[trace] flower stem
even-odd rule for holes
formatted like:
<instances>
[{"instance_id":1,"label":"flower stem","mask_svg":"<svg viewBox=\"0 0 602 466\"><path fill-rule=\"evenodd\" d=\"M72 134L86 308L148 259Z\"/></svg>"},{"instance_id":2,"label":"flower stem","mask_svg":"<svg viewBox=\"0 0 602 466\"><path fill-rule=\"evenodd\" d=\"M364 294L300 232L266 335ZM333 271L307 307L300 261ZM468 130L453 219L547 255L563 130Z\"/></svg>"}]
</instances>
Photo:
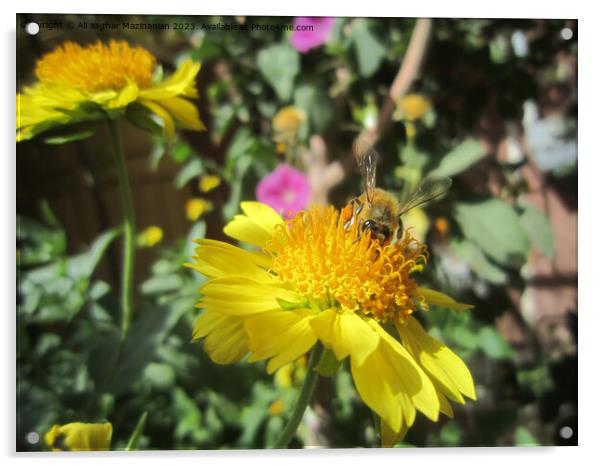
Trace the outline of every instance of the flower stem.
<instances>
[{"instance_id":1,"label":"flower stem","mask_svg":"<svg viewBox=\"0 0 602 466\"><path fill-rule=\"evenodd\" d=\"M286 448L295 434L312 395L318 377L317 366L320 360L321 355L324 349L321 343L317 342L311 354L308 364L306 375L301 390L291 417L273 448Z\"/></svg>"},{"instance_id":2,"label":"flower stem","mask_svg":"<svg viewBox=\"0 0 602 466\"><path fill-rule=\"evenodd\" d=\"M132 314L133 292L133 278L135 254L135 246L134 242L135 232L135 222L131 191L120 137L116 121L108 118L108 122L113 150L114 161L117 171L118 182L122 201L124 219L123 222L123 250L121 300L122 318L121 323L122 339L125 339L130 325Z\"/></svg>"}]
</instances>

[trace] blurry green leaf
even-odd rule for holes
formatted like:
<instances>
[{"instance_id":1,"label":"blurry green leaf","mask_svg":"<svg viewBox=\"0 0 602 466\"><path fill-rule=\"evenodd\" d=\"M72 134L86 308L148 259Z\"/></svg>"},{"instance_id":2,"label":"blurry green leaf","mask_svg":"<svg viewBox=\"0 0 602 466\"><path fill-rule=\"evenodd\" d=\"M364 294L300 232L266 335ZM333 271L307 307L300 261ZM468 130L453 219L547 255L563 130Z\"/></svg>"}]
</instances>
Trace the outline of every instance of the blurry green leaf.
<instances>
[{"instance_id":1,"label":"blurry green leaf","mask_svg":"<svg viewBox=\"0 0 602 466\"><path fill-rule=\"evenodd\" d=\"M445 424L441 430L440 435L441 443L445 446L457 446L460 444L462 437L462 431L460 427L456 421L450 420Z\"/></svg>"},{"instance_id":2,"label":"blurry green leaf","mask_svg":"<svg viewBox=\"0 0 602 466\"><path fill-rule=\"evenodd\" d=\"M132 433L125 449L127 451L132 451L137 449L140 438L144 430L148 413L145 411L140 418L133 432Z\"/></svg>"},{"instance_id":3,"label":"blurry green leaf","mask_svg":"<svg viewBox=\"0 0 602 466\"><path fill-rule=\"evenodd\" d=\"M129 122L138 127L145 130L158 137L163 138L164 136L164 132L163 128L153 117L149 109L143 105L137 102L133 102L128 105L125 115Z\"/></svg>"},{"instance_id":4,"label":"blurry green leaf","mask_svg":"<svg viewBox=\"0 0 602 466\"><path fill-rule=\"evenodd\" d=\"M456 147L442 158L437 168L431 173L440 176L447 176L451 177L465 170L484 157L487 153L485 145L479 141L474 139L467 139Z\"/></svg>"},{"instance_id":5,"label":"blurry green leaf","mask_svg":"<svg viewBox=\"0 0 602 466\"><path fill-rule=\"evenodd\" d=\"M386 50L369 28L366 19L358 19L353 22L351 34L355 48L359 68L359 72L362 77L370 77L376 72L386 55Z\"/></svg>"},{"instance_id":6,"label":"blurry green leaf","mask_svg":"<svg viewBox=\"0 0 602 466\"><path fill-rule=\"evenodd\" d=\"M542 398L546 392L554 389L554 383L548 365L543 364L541 365L529 370L519 370L516 375L519 383L520 384L529 388L537 398Z\"/></svg>"},{"instance_id":7,"label":"blurry green leaf","mask_svg":"<svg viewBox=\"0 0 602 466\"><path fill-rule=\"evenodd\" d=\"M299 71L299 54L289 43L272 45L259 51L257 58L257 64L261 73L266 80L273 88L281 101L288 101L292 95L295 78Z\"/></svg>"},{"instance_id":8,"label":"blurry green leaf","mask_svg":"<svg viewBox=\"0 0 602 466\"><path fill-rule=\"evenodd\" d=\"M160 345L182 316L194 307L194 298L185 297L173 299L167 304L152 310L144 310L138 318L133 322L125 342L121 343L119 333L115 331L107 335L99 335L93 350L89 364L90 372L96 383L103 391L107 391L117 395L125 391L142 376L147 365L153 361Z\"/></svg>"},{"instance_id":9,"label":"blurry green leaf","mask_svg":"<svg viewBox=\"0 0 602 466\"><path fill-rule=\"evenodd\" d=\"M480 329L478 333L478 347L488 356L495 359L503 359L512 357L513 353L512 349L510 346L493 326L485 326Z\"/></svg>"},{"instance_id":10,"label":"blurry green leaf","mask_svg":"<svg viewBox=\"0 0 602 466\"><path fill-rule=\"evenodd\" d=\"M539 446L540 444L527 428L523 426L518 426L515 432L515 444L518 446Z\"/></svg>"},{"instance_id":11,"label":"blurry green leaf","mask_svg":"<svg viewBox=\"0 0 602 466\"><path fill-rule=\"evenodd\" d=\"M59 145L67 143L81 140L86 139L90 137L94 134L95 130L86 130L66 135L56 136L45 138L43 141L47 144L55 145Z\"/></svg>"},{"instance_id":12,"label":"blurry green leaf","mask_svg":"<svg viewBox=\"0 0 602 466\"><path fill-rule=\"evenodd\" d=\"M312 84L306 84L300 86L295 90L294 97L295 106L303 109L308 116L315 132L320 133L326 130L333 117L333 111L332 104L327 94L323 89Z\"/></svg>"},{"instance_id":13,"label":"blurry green leaf","mask_svg":"<svg viewBox=\"0 0 602 466\"><path fill-rule=\"evenodd\" d=\"M143 282L140 286L141 293L145 295L162 294L181 288L183 284L182 278L177 274L172 274L168 275L160 275L152 277Z\"/></svg>"},{"instance_id":14,"label":"blurry green leaf","mask_svg":"<svg viewBox=\"0 0 602 466\"><path fill-rule=\"evenodd\" d=\"M190 436L198 441L203 439L202 413L195 403L186 393L182 388L176 387L173 392L173 397L177 422L174 434L176 439L183 439L188 436Z\"/></svg>"},{"instance_id":15,"label":"blurry green leaf","mask_svg":"<svg viewBox=\"0 0 602 466\"><path fill-rule=\"evenodd\" d=\"M192 179L202 174L203 172L203 164L200 158L194 158L187 163L186 163L176 176L174 180L174 184L179 190L183 187Z\"/></svg>"},{"instance_id":16,"label":"blurry green leaf","mask_svg":"<svg viewBox=\"0 0 602 466\"><path fill-rule=\"evenodd\" d=\"M264 445L274 445L279 438L284 428L284 420L279 416L271 416L268 421L266 427Z\"/></svg>"},{"instance_id":17,"label":"blurry green leaf","mask_svg":"<svg viewBox=\"0 0 602 466\"><path fill-rule=\"evenodd\" d=\"M121 234L121 227L116 227L101 234L93 243L88 252L79 255L69 259L67 262L67 267L68 273L73 279L84 278L89 278L100 261L109 245L115 238Z\"/></svg>"},{"instance_id":18,"label":"blurry green leaf","mask_svg":"<svg viewBox=\"0 0 602 466\"><path fill-rule=\"evenodd\" d=\"M194 149L185 141L181 139L177 139L175 143L170 147L169 154L172 159L178 163L184 162L194 155Z\"/></svg>"},{"instance_id":19,"label":"blurry green leaf","mask_svg":"<svg viewBox=\"0 0 602 466\"><path fill-rule=\"evenodd\" d=\"M470 241L465 240L459 241L452 241L451 246L455 253L461 258L466 261L475 274L480 278L488 281L494 284L500 285L505 283L507 279L505 271L496 265L487 258L480 248Z\"/></svg>"},{"instance_id":20,"label":"blurry green leaf","mask_svg":"<svg viewBox=\"0 0 602 466\"><path fill-rule=\"evenodd\" d=\"M523 230L517 214L514 209L504 202L496 198L478 203L468 204L459 202L456 206L455 217L466 237L482 248L485 253L501 264L518 268L525 262L530 248L529 240Z\"/></svg>"},{"instance_id":21,"label":"blurry green leaf","mask_svg":"<svg viewBox=\"0 0 602 466\"><path fill-rule=\"evenodd\" d=\"M521 202L520 207L524 210L520 216L520 221L532 244L551 260L553 260L555 253L555 249L554 232L547 216L540 210L532 206L526 202Z\"/></svg>"},{"instance_id":22,"label":"blurry green leaf","mask_svg":"<svg viewBox=\"0 0 602 466\"><path fill-rule=\"evenodd\" d=\"M170 365L163 363L154 363L154 362L147 365L144 371L144 379L153 386L159 389L167 390L174 386L175 382L175 371Z\"/></svg>"},{"instance_id":23,"label":"blurry green leaf","mask_svg":"<svg viewBox=\"0 0 602 466\"><path fill-rule=\"evenodd\" d=\"M341 365L341 361L338 360L333 352L329 349L325 349L322 354L316 370L321 375L327 377L331 377L336 374L339 369Z\"/></svg>"},{"instance_id":24,"label":"blurry green leaf","mask_svg":"<svg viewBox=\"0 0 602 466\"><path fill-rule=\"evenodd\" d=\"M46 224L56 229L60 229L63 228L55 214L52 210L49 203L45 198L40 201L40 211L44 220Z\"/></svg>"}]
</instances>

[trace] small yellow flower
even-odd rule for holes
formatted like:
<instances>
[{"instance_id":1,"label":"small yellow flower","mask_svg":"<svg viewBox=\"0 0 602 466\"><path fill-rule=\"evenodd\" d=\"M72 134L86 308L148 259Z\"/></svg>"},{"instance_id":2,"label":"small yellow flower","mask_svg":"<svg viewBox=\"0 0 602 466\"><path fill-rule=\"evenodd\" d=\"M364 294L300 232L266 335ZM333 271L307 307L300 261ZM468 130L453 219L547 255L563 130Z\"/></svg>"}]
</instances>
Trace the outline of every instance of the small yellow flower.
<instances>
[{"instance_id":1,"label":"small yellow flower","mask_svg":"<svg viewBox=\"0 0 602 466\"><path fill-rule=\"evenodd\" d=\"M349 356L352 376L360 396L369 407L380 416L384 425L383 445L396 441L414 422L417 410L435 422L441 412L451 417L450 399L463 404L465 396L476 399L472 376L460 358L444 345L428 335L412 314L430 304L460 310L471 309L470 305L458 303L445 294L418 286L413 276L417 265L426 263L426 248L406 231L402 241L387 246L373 240L367 232L358 239L356 233L347 231L341 213L331 207L315 206L285 222L270 206L255 202L242 202L243 215L237 215L223 230L231 237L257 247L260 251L249 251L219 241L199 239L194 264L186 264L209 279L200 289L202 297L197 306L205 310L194 324L193 339L204 339L204 349L215 363L224 364L237 362L250 352L249 361L269 360L266 369L271 373L304 355L319 341L341 361ZM397 329L399 339L394 338L383 328L384 324Z\"/></svg>"},{"instance_id":2,"label":"small yellow flower","mask_svg":"<svg viewBox=\"0 0 602 466\"><path fill-rule=\"evenodd\" d=\"M300 126L308 119L304 111L293 106L288 106L281 109L274 117L272 121L272 125L275 132L274 140L275 140L278 153L286 153L288 148L293 147L297 144L297 137Z\"/></svg>"},{"instance_id":3,"label":"small yellow flower","mask_svg":"<svg viewBox=\"0 0 602 466\"><path fill-rule=\"evenodd\" d=\"M268 412L270 416L274 416L278 415L282 413L284 406L284 402L280 399L278 399L271 404L268 409Z\"/></svg>"},{"instance_id":4,"label":"small yellow flower","mask_svg":"<svg viewBox=\"0 0 602 466\"><path fill-rule=\"evenodd\" d=\"M112 423L87 423L75 422L59 426L61 425L53 425L51 429L45 433L44 438L46 445L54 451L62 451L65 449L73 451L105 451L109 450L112 436Z\"/></svg>"},{"instance_id":5,"label":"small yellow flower","mask_svg":"<svg viewBox=\"0 0 602 466\"><path fill-rule=\"evenodd\" d=\"M195 221L205 214L209 212L213 209L213 205L210 201L203 198L192 198L187 201L186 206L186 212L187 216L190 221Z\"/></svg>"},{"instance_id":6,"label":"small yellow flower","mask_svg":"<svg viewBox=\"0 0 602 466\"><path fill-rule=\"evenodd\" d=\"M113 118L124 113L129 106L138 104L141 110L157 116L162 120L168 140L172 141L176 124L186 129L205 130L196 107L187 99L198 97L195 81L201 65L190 60L185 61L173 75L160 83L154 84L152 80L156 65L156 59L151 53L140 47L131 47L127 42L111 40L107 45L99 41L84 47L76 43L68 41L45 55L37 61L35 71L37 82L17 95L17 141L28 139L55 126L108 117Z\"/></svg>"},{"instance_id":7,"label":"small yellow flower","mask_svg":"<svg viewBox=\"0 0 602 466\"><path fill-rule=\"evenodd\" d=\"M155 245L161 241L163 237L163 231L160 227L156 226L149 226L138 235L137 239L137 243L139 247L151 247Z\"/></svg>"},{"instance_id":8,"label":"small yellow flower","mask_svg":"<svg viewBox=\"0 0 602 466\"><path fill-rule=\"evenodd\" d=\"M204 194L216 188L221 184L221 180L219 176L213 175L203 175L199 182L199 188Z\"/></svg>"},{"instance_id":9,"label":"small yellow flower","mask_svg":"<svg viewBox=\"0 0 602 466\"><path fill-rule=\"evenodd\" d=\"M419 119L425 116L425 115L431 107L430 101L422 96L417 94L410 94L405 96L397 103L397 107L394 115L394 119L404 119L411 122Z\"/></svg>"},{"instance_id":10,"label":"small yellow flower","mask_svg":"<svg viewBox=\"0 0 602 466\"><path fill-rule=\"evenodd\" d=\"M272 124L275 132L280 133L295 133L307 119L307 117L304 111L293 106L288 106L283 108L273 117Z\"/></svg>"}]
</instances>

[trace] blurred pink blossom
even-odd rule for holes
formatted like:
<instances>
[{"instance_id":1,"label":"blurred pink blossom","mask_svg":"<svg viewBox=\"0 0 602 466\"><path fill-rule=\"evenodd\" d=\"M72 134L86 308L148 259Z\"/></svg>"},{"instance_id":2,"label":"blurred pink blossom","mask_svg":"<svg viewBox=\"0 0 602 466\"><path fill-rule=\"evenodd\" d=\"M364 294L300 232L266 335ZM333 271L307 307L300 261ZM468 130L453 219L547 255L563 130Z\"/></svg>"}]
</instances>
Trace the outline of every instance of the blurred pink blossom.
<instances>
[{"instance_id":1,"label":"blurred pink blossom","mask_svg":"<svg viewBox=\"0 0 602 466\"><path fill-rule=\"evenodd\" d=\"M305 53L311 49L319 46L327 42L334 24L336 18L328 17L295 17L293 23L295 30L291 37L291 43L295 49L302 53ZM297 30L299 26L313 26L313 30Z\"/></svg>"},{"instance_id":2,"label":"blurred pink blossom","mask_svg":"<svg viewBox=\"0 0 602 466\"><path fill-rule=\"evenodd\" d=\"M257 200L272 207L287 219L292 217L297 213L307 207L310 197L310 187L308 179L305 174L286 164L280 164L277 168L262 179L257 186L256 191L256 196Z\"/></svg>"}]
</instances>

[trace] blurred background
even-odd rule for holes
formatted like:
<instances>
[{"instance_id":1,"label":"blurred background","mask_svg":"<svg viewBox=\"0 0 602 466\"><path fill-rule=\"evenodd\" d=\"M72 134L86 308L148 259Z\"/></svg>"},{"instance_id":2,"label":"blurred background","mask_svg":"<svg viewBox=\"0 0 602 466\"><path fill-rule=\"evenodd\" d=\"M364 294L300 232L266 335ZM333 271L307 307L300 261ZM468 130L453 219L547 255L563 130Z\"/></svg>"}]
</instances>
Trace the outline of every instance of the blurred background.
<instances>
[{"instance_id":1,"label":"blurred background","mask_svg":"<svg viewBox=\"0 0 602 466\"><path fill-rule=\"evenodd\" d=\"M135 275L135 314L124 357L118 358L120 243L115 227L121 223L121 203L105 125L95 124L92 137L76 141L61 140L60 130L17 144L17 450L44 451L44 444L26 442L28 432L45 433L54 423L110 421L114 426L112 449L123 449L141 414L149 412L140 447L147 449L261 448L273 442L287 420L304 374L304 358L268 377L262 364L214 365L191 337L201 276L181 266L193 256L193 238L226 239L221 228L238 212L240 200L257 200L259 183L285 163L306 174L313 202L328 202L340 207L361 192L361 180L350 148L359 133L370 136L380 154L376 184L403 198L430 172L452 177L454 186L445 198L409 212L403 222L429 245L430 261L418 281L476 306L469 314L434 308L420 316L427 328L463 358L474 376L478 400L454 407L455 417L432 423L420 415L401 446L577 445L577 20L434 19L420 22L407 18L168 17L164 16L18 15L17 24L46 23L36 36L17 30L17 91L34 82L35 60L68 39L82 44L119 38L153 52L167 77L187 57L204 63L197 82L201 98L196 102L207 132L181 131L170 148L160 132L152 134L123 121L121 125L139 235ZM346 364L332 379L322 379L293 446L366 447L378 445L373 416L355 392ZM170 25L170 29L101 28L104 23ZM314 34L286 30L292 24L313 24Z\"/></svg>"}]
</instances>

